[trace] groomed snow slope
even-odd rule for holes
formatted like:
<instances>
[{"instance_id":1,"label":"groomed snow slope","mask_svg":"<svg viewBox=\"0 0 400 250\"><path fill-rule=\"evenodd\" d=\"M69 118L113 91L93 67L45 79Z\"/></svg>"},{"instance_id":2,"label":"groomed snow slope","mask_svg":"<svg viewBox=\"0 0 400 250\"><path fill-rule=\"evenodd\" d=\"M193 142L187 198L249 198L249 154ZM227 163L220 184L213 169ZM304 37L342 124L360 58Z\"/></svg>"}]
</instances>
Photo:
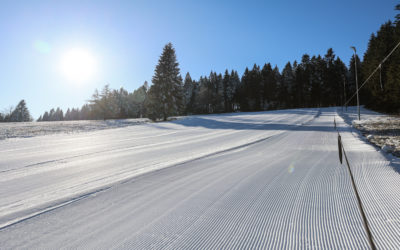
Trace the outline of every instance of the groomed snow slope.
<instances>
[{"instance_id":1,"label":"groomed snow slope","mask_svg":"<svg viewBox=\"0 0 400 250\"><path fill-rule=\"evenodd\" d=\"M305 109L267 112L188 117L175 122L150 124L71 135L58 135L0 141L0 225L0 248L94 248L98 249L121 248L168 248L173 249L202 248L285 248L368 249L368 244L347 169L338 163L336 133L332 126L335 109ZM399 175L374 148L357 139L341 119L336 116L361 195L376 243L382 249L400 249Z\"/></svg>"}]
</instances>

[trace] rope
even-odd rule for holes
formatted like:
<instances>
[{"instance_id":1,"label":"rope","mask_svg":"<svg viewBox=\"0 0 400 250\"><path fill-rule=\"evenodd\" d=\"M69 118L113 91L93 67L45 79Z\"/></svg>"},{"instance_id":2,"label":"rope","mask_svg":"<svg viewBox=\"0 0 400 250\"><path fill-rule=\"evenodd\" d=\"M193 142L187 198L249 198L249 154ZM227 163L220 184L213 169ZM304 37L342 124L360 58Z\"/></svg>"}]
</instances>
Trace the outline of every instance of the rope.
<instances>
[{"instance_id":1,"label":"rope","mask_svg":"<svg viewBox=\"0 0 400 250\"><path fill-rule=\"evenodd\" d=\"M363 83L349 99L345 104L346 105L357 95L359 91L370 79L376 72L377 70L381 68L381 66L392 54L400 45L400 41L393 49L381 62L369 76ZM355 59L356 61L356 58Z\"/></svg>"},{"instance_id":2,"label":"rope","mask_svg":"<svg viewBox=\"0 0 400 250\"><path fill-rule=\"evenodd\" d=\"M343 154L346 161L346 166L347 164L349 174L351 179L352 185L354 191L356 196L359 209L363 222L364 228L367 234L369 244L372 250L376 250L377 249L375 244L373 240L373 238L367 218L359 194L350 165L343 145L339 131L336 125L336 121L334 116L334 122L335 128L338 134L339 155L340 161L342 165L342 163L341 150L343 150Z\"/></svg>"}]
</instances>

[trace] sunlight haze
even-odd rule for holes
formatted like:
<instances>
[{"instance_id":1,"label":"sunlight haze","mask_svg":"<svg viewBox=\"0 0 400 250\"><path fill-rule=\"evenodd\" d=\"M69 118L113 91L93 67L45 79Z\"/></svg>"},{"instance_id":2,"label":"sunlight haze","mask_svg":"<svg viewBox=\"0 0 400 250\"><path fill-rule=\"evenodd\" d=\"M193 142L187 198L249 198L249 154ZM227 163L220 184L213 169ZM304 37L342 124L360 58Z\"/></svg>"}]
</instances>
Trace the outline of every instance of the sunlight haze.
<instances>
[{"instance_id":1,"label":"sunlight haze","mask_svg":"<svg viewBox=\"0 0 400 250\"><path fill-rule=\"evenodd\" d=\"M75 83L83 83L91 78L96 73L97 65L95 58L91 54L91 53L83 49L76 48L67 51L61 58L61 70L65 77L66 77L70 80Z\"/></svg>"}]
</instances>

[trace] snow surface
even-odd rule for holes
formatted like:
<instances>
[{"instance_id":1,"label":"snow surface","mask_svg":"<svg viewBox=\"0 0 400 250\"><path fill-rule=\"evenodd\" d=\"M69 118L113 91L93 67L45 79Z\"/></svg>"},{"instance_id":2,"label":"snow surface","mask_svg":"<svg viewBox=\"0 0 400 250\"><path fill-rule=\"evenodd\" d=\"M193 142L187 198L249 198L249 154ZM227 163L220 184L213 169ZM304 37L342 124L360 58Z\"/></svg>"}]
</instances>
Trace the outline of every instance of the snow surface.
<instances>
[{"instance_id":1,"label":"snow surface","mask_svg":"<svg viewBox=\"0 0 400 250\"><path fill-rule=\"evenodd\" d=\"M61 133L71 133L84 132L103 129L115 128L141 124L144 123L149 122L149 119L145 118L136 118L138 119L104 120L94 120L72 121L61 121L39 122L22 122L4 123L0 123L0 140L4 139L11 138L31 137L41 135L47 135Z\"/></svg>"},{"instance_id":2,"label":"snow surface","mask_svg":"<svg viewBox=\"0 0 400 250\"><path fill-rule=\"evenodd\" d=\"M267 112L193 116L172 122L154 123L74 134L62 134L0 141L0 244L2 249L63 248L102 249L118 248L133 249L166 248L170 249L239 248L281 249L285 248L368 249L368 243L347 169L338 162L337 133L332 126L335 117L360 193L376 244L381 249L400 249L400 176L394 167L373 147L355 135L334 108L326 109L302 109Z\"/></svg>"},{"instance_id":3,"label":"snow surface","mask_svg":"<svg viewBox=\"0 0 400 250\"><path fill-rule=\"evenodd\" d=\"M361 106L361 119L358 121L357 108L358 107L354 106L353 107L349 107L347 111L340 112L341 116L344 117L347 122L357 129L366 137L368 141L377 146L381 148L383 152L387 153L391 153L396 156L400 158L400 117L391 115L387 115L372 111L365 108Z\"/></svg>"}]
</instances>

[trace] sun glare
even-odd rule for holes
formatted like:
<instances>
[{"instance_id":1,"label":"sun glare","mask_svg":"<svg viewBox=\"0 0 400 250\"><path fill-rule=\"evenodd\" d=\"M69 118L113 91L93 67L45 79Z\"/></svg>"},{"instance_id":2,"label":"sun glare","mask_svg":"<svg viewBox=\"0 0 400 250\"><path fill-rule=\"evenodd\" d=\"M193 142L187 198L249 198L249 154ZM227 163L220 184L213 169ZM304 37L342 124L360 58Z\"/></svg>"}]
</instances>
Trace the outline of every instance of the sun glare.
<instances>
[{"instance_id":1,"label":"sun glare","mask_svg":"<svg viewBox=\"0 0 400 250\"><path fill-rule=\"evenodd\" d=\"M88 51L81 49L71 49L64 54L61 60L61 70L64 75L70 80L74 82L80 82L78 83L84 82L90 80L93 76L95 72L96 68L96 61L92 55Z\"/></svg>"}]
</instances>

